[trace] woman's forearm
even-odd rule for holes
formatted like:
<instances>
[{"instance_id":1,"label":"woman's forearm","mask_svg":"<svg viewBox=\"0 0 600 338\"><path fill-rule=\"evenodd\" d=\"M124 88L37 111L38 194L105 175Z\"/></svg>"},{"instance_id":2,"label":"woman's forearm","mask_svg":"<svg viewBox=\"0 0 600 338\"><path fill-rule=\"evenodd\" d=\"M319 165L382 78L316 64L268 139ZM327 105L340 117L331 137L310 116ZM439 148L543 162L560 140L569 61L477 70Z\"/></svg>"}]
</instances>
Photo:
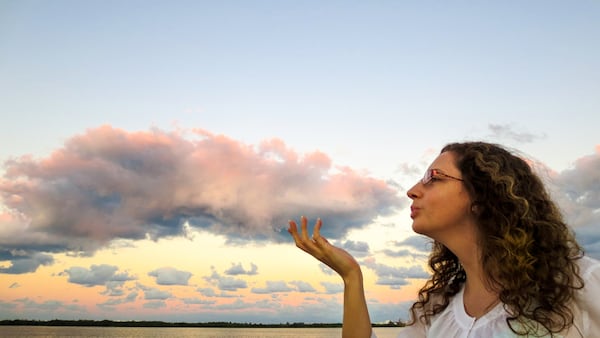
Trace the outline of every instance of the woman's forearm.
<instances>
[{"instance_id":1,"label":"woman's forearm","mask_svg":"<svg viewBox=\"0 0 600 338\"><path fill-rule=\"evenodd\" d=\"M363 277L360 268L354 270L351 274L344 278L344 302L343 321L342 338L359 338L363 337L367 338L371 336L371 323L365 297L363 283Z\"/></svg>"}]
</instances>

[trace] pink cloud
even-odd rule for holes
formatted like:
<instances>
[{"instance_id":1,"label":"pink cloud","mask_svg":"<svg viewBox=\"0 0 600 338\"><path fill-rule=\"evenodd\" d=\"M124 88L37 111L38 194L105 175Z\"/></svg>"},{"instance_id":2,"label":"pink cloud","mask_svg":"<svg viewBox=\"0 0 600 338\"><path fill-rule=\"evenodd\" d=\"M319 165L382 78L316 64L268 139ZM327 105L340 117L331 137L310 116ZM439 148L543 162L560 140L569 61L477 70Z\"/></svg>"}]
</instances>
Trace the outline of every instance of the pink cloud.
<instances>
[{"instance_id":1,"label":"pink cloud","mask_svg":"<svg viewBox=\"0 0 600 338\"><path fill-rule=\"evenodd\" d=\"M222 135L216 135L201 129L171 132L157 130L130 132L108 126L103 126L73 137L47 157L39 159L26 156L5 162L5 174L0 183L0 197L11 215L22 215L19 229L0 230L0 245L9 248L28 247L40 250L74 250L91 252L115 238L137 238L181 235L184 222L238 239L279 239L281 235L272 230L285 227L288 219L304 214L310 217L321 217L328 220L327 226L332 236L339 237L351 228L367 225L377 215L388 213L403 203L396 190L383 181L360 174L349 168L335 168L327 155L321 152L298 154L278 139L267 140L257 146L247 145ZM0 220L0 228L4 229L7 223L16 223L5 212Z\"/></svg>"}]
</instances>

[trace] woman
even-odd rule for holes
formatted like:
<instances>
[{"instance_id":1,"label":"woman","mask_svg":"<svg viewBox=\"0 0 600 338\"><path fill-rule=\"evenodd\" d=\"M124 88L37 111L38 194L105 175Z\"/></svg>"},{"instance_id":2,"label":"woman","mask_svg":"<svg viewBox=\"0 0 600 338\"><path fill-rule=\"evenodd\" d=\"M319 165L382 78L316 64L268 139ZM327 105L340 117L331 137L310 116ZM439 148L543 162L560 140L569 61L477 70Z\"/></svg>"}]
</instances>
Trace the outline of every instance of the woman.
<instances>
[{"instance_id":1,"label":"woman","mask_svg":"<svg viewBox=\"0 0 600 338\"><path fill-rule=\"evenodd\" d=\"M526 162L499 146L481 142L447 144L429 167L422 179L406 193L412 201L411 214L413 231L433 239L433 249L428 262L433 274L420 291L411 309L412 320L409 326L400 330L400 337L593 337L600 335L600 263L585 256L541 181ZM321 220L317 220L312 238L308 234L306 217L302 217L300 233L294 221L290 221L289 231L298 246L336 271L344 281L344 304L343 337L369 337L372 333L364 293L360 266L347 252L331 245L320 234Z\"/></svg>"}]
</instances>

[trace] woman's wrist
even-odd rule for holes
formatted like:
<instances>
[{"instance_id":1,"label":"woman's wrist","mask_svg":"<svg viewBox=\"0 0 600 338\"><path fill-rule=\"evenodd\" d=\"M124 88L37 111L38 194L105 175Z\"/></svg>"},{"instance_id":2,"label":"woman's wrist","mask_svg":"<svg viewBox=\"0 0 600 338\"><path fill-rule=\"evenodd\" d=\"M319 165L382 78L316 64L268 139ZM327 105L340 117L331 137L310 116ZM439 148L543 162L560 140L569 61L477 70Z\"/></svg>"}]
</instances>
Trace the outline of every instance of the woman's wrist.
<instances>
[{"instance_id":1,"label":"woman's wrist","mask_svg":"<svg viewBox=\"0 0 600 338\"><path fill-rule=\"evenodd\" d=\"M362 285L363 281L363 277L361 269L359 265L356 265L356 267L350 270L346 275L342 276L342 278L346 287L354 285Z\"/></svg>"}]
</instances>

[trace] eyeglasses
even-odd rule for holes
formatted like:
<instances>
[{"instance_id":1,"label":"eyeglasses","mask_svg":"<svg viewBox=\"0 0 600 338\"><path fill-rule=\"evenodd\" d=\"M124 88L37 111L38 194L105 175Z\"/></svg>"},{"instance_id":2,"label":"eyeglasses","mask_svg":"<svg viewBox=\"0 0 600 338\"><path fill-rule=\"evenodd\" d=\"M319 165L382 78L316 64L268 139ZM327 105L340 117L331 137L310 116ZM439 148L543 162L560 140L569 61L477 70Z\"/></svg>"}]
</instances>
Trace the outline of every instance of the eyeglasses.
<instances>
[{"instance_id":1,"label":"eyeglasses","mask_svg":"<svg viewBox=\"0 0 600 338\"><path fill-rule=\"evenodd\" d=\"M442 172L438 169L428 169L421 180L422 185L426 185L429 183L434 179L441 177L443 177L460 181L464 181L463 179L449 175L446 174Z\"/></svg>"}]
</instances>

